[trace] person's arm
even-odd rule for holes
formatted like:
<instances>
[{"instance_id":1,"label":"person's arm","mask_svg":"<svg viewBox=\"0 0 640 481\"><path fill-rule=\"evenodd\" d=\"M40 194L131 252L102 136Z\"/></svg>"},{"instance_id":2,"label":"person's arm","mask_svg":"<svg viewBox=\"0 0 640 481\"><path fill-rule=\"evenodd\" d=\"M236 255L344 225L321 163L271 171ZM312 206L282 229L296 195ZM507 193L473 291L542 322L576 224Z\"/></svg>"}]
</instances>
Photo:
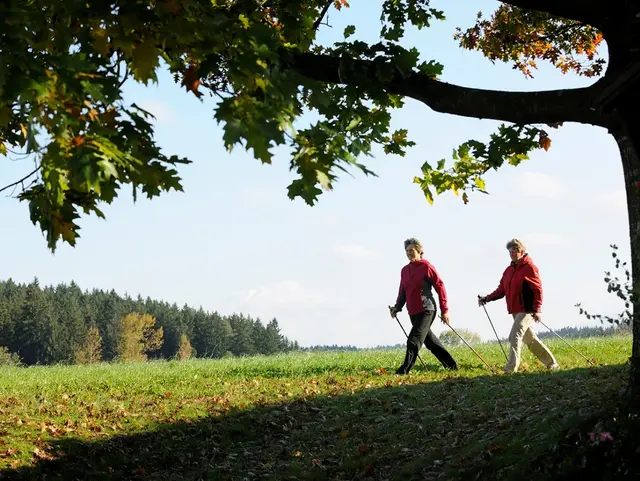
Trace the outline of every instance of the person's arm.
<instances>
[{"instance_id":1,"label":"person's arm","mask_svg":"<svg viewBox=\"0 0 640 481\"><path fill-rule=\"evenodd\" d=\"M537 267L529 264L524 266L524 280L529 286L531 290L533 298L533 304L532 308L534 313L540 313L541 311L543 295L541 279Z\"/></svg>"},{"instance_id":2,"label":"person's arm","mask_svg":"<svg viewBox=\"0 0 640 481\"><path fill-rule=\"evenodd\" d=\"M405 304L406 300L406 294L401 280L399 288L396 302L394 306L394 310L397 312L400 312Z\"/></svg>"},{"instance_id":3,"label":"person's arm","mask_svg":"<svg viewBox=\"0 0 640 481\"><path fill-rule=\"evenodd\" d=\"M505 290L503 285L502 278L499 283L497 288L492 292L486 296L485 296L481 299L485 302L489 302L501 299L505 296Z\"/></svg>"},{"instance_id":4,"label":"person's arm","mask_svg":"<svg viewBox=\"0 0 640 481\"><path fill-rule=\"evenodd\" d=\"M426 264L426 276L434 288L438 295L441 315L445 315L448 311L448 301L446 289L444 283L442 279L439 275L436 270L431 264Z\"/></svg>"}]
</instances>

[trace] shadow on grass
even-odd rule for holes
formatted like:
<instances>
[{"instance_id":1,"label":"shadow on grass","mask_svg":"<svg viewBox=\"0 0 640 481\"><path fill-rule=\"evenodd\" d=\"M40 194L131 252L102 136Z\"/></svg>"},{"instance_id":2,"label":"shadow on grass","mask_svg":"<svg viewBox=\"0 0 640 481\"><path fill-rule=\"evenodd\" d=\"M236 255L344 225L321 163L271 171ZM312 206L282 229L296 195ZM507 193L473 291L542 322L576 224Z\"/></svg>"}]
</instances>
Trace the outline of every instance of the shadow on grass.
<instances>
[{"instance_id":1,"label":"shadow on grass","mask_svg":"<svg viewBox=\"0 0 640 481\"><path fill-rule=\"evenodd\" d=\"M53 459L42 459L32 466L0 472L0 479L173 480L238 480L269 479L325 480L500 479L544 479L539 461L565 438L568 429L576 425L580 419L594 414L613 402L626 377L624 365L546 373L525 373L507 376L451 377L438 382L398 385L403 378L389 374L390 387L356 391L350 394L311 396L291 402L236 411L212 401L208 408L209 416L191 421L163 424L152 431L89 442L67 437L49 441L47 452Z\"/></svg>"}]
</instances>

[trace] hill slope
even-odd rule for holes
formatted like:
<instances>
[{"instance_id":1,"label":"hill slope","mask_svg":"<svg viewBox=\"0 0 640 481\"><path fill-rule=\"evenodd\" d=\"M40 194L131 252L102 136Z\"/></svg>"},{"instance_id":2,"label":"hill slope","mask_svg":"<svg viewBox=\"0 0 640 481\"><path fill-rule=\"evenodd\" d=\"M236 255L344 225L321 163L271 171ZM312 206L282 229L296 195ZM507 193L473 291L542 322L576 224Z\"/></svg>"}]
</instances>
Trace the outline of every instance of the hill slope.
<instances>
[{"instance_id":1,"label":"hill slope","mask_svg":"<svg viewBox=\"0 0 640 481\"><path fill-rule=\"evenodd\" d=\"M533 479L539 458L559 443L578 421L607 408L625 382L624 365L630 351L630 338L603 337L571 341L586 357L595 358L600 366L590 369L583 359L557 339L548 341L563 369L549 373L524 349L524 372L513 375L492 375L466 346L452 349L462 369L454 374L443 371L425 348L420 352L428 368L418 365L409 377L392 374L404 355L401 351L322 353L305 353L227 360L197 360L89 366L10 368L0 371L0 479L34 479L46 471L49 479L361 479L471 479L484 472L488 479ZM489 363L501 368L505 358L496 344L476 347Z\"/></svg>"}]
</instances>

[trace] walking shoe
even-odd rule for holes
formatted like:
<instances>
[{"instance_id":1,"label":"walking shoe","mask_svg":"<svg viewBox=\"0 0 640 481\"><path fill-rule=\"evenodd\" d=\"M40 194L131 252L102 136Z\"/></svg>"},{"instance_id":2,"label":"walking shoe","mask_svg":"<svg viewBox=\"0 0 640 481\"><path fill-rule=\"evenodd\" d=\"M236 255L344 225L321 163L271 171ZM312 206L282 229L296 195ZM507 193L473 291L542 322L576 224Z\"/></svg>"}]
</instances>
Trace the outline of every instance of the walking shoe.
<instances>
[{"instance_id":1,"label":"walking shoe","mask_svg":"<svg viewBox=\"0 0 640 481\"><path fill-rule=\"evenodd\" d=\"M560 368L559 364L555 363L552 364L552 365L548 367L548 369L553 370L558 370Z\"/></svg>"}]
</instances>

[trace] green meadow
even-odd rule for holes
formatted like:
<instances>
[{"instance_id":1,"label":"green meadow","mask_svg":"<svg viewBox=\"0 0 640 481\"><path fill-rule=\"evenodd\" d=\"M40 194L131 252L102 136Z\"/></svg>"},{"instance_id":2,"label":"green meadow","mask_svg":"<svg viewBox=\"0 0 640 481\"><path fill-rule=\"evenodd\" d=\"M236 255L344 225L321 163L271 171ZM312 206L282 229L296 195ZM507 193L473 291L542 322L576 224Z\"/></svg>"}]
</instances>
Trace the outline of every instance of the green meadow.
<instances>
[{"instance_id":1,"label":"green meadow","mask_svg":"<svg viewBox=\"0 0 640 481\"><path fill-rule=\"evenodd\" d=\"M342 480L473 479L480 475L490 479L543 479L543 462L582 421L608 408L626 383L626 363L631 351L631 337L595 337L568 341L598 365L594 368L559 339L545 340L561 364L560 371L548 372L524 347L521 373L502 375L503 355L498 344L481 344L474 347L499 373L493 375L466 346L451 349L462 369L454 373L444 371L426 348L420 351L427 368L418 362L409 377L393 374L405 354L400 350L341 352L301 352L265 357L19 368L3 367L0 378L0 479L72 479Z\"/></svg>"}]
</instances>

